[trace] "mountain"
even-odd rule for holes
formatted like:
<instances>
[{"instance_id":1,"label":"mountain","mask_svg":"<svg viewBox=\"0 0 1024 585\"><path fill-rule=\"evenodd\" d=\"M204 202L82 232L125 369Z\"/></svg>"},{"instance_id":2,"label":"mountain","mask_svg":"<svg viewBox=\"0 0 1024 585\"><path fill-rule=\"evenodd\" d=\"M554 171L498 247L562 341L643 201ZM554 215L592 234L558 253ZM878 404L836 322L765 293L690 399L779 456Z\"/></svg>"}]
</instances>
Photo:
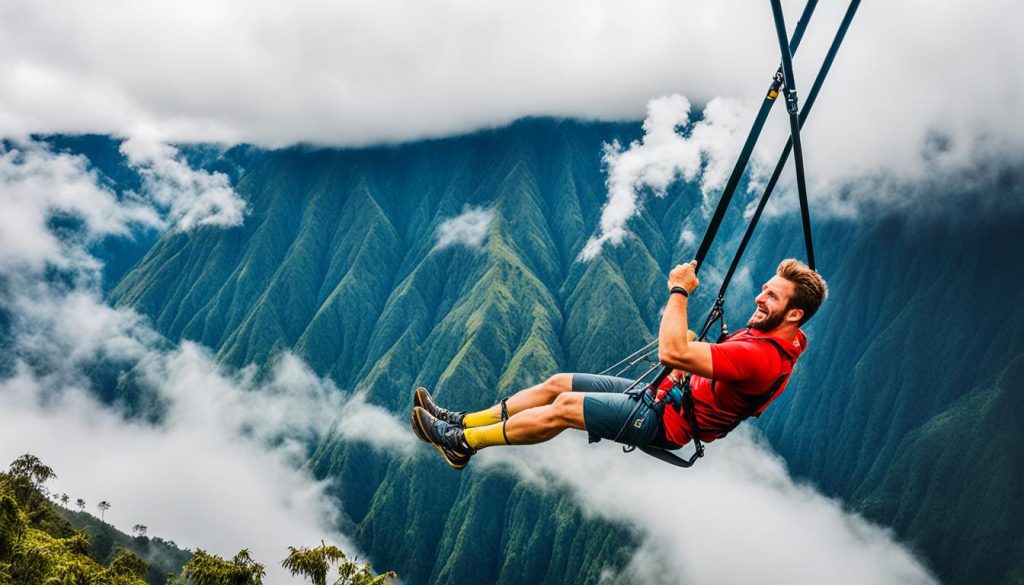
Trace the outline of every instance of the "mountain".
<instances>
[{"instance_id":1,"label":"mountain","mask_svg":"<svg viewBox=\"0 0 1024 585\"><path fill-rule=\"evenodd\" d=\"M286 347L344 388L365 390L370 401L397 412L407 410L414 385L431 387L442 402L476 409L557 371L598 371L653 337L664 298L664 278L672 265L693 255L681 233L703 233L702 196L694 186L678 185L663 199L653 199L630 226L635 236L584 265L574 259L596 226L606 193L599 155L604 142L638 138L640 125L532 119L491 131L406 145L343 150L302 148L267 151L242 145L218 154L196 146L193 162L228 172L252 210L243 227L163 235L109 292L109 302L141 311L171 340L192 339L213 348L226 364L259 363ZM963 193L938 193L915 211L868 208L857 220L815 217L817 259L832 287L832 297L806 329L812 342L787 392L758 423L794 473L899 532L950 583L1018 583L1024 534L1019 513L1020 436L1014 415L1024 403L1018 388L1024 317L1016 296L1024 263L1023 211L1012 205L993 211L969 204L994 189L1007 202L1020 198L1020 176L1010 173ZM456 475L432 462L393 459L368 447L331 438L316 446L311 468L321 477L344 477L337 493L360 544L377 566L392 567L412 583L483 582L589 582L623 566L638 539L629 527L585 518L566 494L541 492L508 476L471 469ZM798 221L792 214L762 224L745 261L755 282L770 275L779 258L803 254ZM495 212L483 250L460 246L435 250L437 227L471 207ZM741 232L739 202L706 263L693 307L708 307L717 288L714 267L724 267ZM726 307L734 329L750 312L751 283L739 279Z\"/></svg>"}]
</instances>

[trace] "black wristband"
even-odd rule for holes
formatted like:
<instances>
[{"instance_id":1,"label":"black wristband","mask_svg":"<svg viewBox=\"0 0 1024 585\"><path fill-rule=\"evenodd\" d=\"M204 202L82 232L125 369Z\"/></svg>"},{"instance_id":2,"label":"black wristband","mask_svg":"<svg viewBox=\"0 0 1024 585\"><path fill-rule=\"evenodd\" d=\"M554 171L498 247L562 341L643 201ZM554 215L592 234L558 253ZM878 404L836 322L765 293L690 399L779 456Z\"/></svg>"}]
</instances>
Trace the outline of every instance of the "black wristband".
<instances>
[{"instance_id":1,"label":"black wristband","mask_svg":"<svg viewBox=\"0 0 1024 585\"><path fill-rule=\"evenodd\" d=\"M687 290L680 286L675 286L670 289L670 296L673 294L680 294L687 298L688 298L689 294Z\"/></svg>"}]
</instances>

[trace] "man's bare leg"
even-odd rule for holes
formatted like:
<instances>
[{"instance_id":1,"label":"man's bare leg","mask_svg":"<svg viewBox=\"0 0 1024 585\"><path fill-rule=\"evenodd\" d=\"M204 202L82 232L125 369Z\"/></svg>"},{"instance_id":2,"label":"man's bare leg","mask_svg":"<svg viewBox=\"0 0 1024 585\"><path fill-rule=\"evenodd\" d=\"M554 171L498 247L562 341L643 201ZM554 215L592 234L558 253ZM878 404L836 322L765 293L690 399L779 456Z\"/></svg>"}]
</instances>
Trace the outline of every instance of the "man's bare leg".
<instances>
[{"instance_id":1,"label":"man's bare leg","mask_svg":"<svg viewBox=\"0 0 1024 585\"><path fill-rule=\"evenodd\" d=\"M560 373L552 376L543 382L517 392L506 400L506 406L510 417L535 407L553 404L558 396L572 392L572 374ZM463 420L463 427L470 428L491 425L502 421L501 403L479 412L467 414Z\"/></svg>"},{"instance_id":2,"label":"man's bare leg","mask_svg":"<svg viewBox=\"0 0 1024 585\"><path fill-rule=\"evenodd\" d=\"M521 411L513 415L506 421L499 421L486 426L466 428L464 434L467 445L475 450L498 445L524 445L541 443L550 440L568 428L584 429L583 406L583 395L565 392L558 395L552 404L538 406Z\"/></svg>"},{"instance_id":3,"label":"man's bare leg","mask_svg":"<svg viewBox=\"0 0 1024 585\"><path fill-rule=\"evenodd\" d=\"M540 443L550 440L567 428L584 429L583 403L584 395L567 392L558 395L552 404L533 407L519 412L509 418L505 425L505 431L510 443L527 445Z\"/></svg>"},{"instance_id":4,"label":"man's bare leg","mask_svg":"<svg viewBox=\"0 0 1024 585\"><path fill-rule=\"evenodd\" d=\"M507 420L501 421L500 405L479 413L473 413L481 417L492 416L492 423L479 426L463 426L438 419L422 406L414 406L410 421L417 435L434 445L452 467L459 469L465 467L472 455L479 449L491 446L518 444L534 444L550 440L567 428L584 429L583 404L585 395L571 392L571 375L564 374L554 376L544 383L519 392L509 400L512 414ZM539 406L526 407L537 402L541 402Z\"/></svg>"}]
</instances>

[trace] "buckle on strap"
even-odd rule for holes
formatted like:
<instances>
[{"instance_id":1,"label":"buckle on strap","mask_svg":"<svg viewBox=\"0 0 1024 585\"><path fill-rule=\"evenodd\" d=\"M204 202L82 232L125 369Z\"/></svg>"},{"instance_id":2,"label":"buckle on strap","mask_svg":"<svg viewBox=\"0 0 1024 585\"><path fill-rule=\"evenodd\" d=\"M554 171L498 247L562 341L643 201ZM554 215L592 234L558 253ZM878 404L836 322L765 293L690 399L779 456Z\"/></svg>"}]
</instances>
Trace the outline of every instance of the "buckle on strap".
<instances>
[{"instance_id":1,"label":"buckle on strap","mask_svg":"<svg viewBox=\"0 0 1024 585\"><path fill-rule=\"evenodd\" d=\"M634 384L623 393L628 396L634 400L640 400L644 395L649 393L650 386L646 385L638 384Z\"/></svg>"}]
</instances>

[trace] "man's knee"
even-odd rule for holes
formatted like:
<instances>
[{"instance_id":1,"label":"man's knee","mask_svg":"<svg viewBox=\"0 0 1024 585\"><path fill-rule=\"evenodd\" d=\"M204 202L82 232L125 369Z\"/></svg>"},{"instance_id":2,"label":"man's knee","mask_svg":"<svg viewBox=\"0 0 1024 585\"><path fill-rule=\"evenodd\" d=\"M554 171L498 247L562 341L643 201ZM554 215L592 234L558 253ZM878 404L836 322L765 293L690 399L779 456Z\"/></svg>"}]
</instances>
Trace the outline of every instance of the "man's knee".
<instances>
[{"instance_id":1,"label":"man's knee","mask_svg":"<svg viewBox=\"0 0 1024 585\"><path fill-rule=\"evenodd\" d=\"M583 415L583 407L584 395L570 392L565 392L558 395L553 403L554 416L558 419L559 423L564 426L581 429L584 428Z\"/></svg>"},{"instance_id":2,"label":"man's knee","mask_svg":"<svg viewBox=\"0 0 1024 585\"><path fill-rule=\"evenodd\" d=\"M563 393L571 392L572 388L572 373L559 373L553 375L546 380L544 385L547 390L556 395L559 395Z\"/></svg>"}]
</instances>

